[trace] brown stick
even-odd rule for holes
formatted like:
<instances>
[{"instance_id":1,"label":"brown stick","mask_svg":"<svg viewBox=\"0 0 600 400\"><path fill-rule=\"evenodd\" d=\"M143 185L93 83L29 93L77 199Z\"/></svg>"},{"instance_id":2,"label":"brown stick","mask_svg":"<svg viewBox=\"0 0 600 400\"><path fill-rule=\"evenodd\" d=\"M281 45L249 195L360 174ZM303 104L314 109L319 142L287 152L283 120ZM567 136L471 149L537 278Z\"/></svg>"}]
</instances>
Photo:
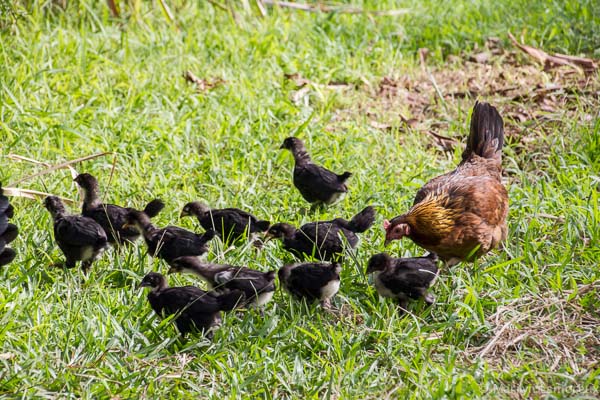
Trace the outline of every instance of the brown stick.
<instances>
[{"instance_id":1,"label":"brown stick","mask_svg":"<svg viewBox=\"0 0 600 400\"><path fill-rule=\"evenodd\" d=\"M262 0L263 4L267 5L304 11L309 12L335 13L356 14L366 14L382 16L394 16L406 14L412 11L409 9L402 9L378 11L374 11L351 7L336 7L320 4L315 5L300 3L282 1L268 0Z\"/></svg>"},{"instance_id":2,"label":"brown stick","mask_svg":"<svg viewBox=\"0 0 600 400\"><path fill-rule=\"evenodd\" d=\"M18 184L31 179L39 176L44 175L53 171L64 168L68 168L71 169L70 166L77 163L96 158L109 154L112 154L112 152L105 152L83 157L73 160L56 165L39 172L35 174L24 177L11 184L11 186L15 186Z\"/></svg>"},{"instance_id":3,"label":"brown stick","mask_svg":"<svg viewBox=\"0 0 600 400\"><path fill-rule=\"evenodd\" d=\"M530 56L536 59L542 64L543 64L545 69L563 65L569 66L581 72L582 71L588 73L596 71L598 67L598 60L567 55L557 53L553 55L551 55L540 49L519 43L513 35L509 31L508 36L514 45Z\"/></svg>"},{"instance_id":4,"label":"brown stick","mask_svg":"<svg viewBox=\"0 0 600 400\"><path fill-rule=\"evenodd\" d=\"M32 199L44 198L53 194L44 192L26 189L22 189L13 187L3 187L4 194L8 196L15 197L22 197ZM60 196L57 196L64 202L75 205L76 201L71 199Z\"/></svg>"}]
</instances>

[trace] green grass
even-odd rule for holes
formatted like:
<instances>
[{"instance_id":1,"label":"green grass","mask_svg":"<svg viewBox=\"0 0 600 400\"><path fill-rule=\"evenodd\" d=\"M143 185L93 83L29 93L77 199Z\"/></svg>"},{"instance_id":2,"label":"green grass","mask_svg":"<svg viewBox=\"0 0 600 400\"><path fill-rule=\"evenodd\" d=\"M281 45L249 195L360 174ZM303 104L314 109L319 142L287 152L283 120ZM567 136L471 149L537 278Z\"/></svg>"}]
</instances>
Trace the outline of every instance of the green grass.
<instances>
[{"instance_id":1,"label":"green grass","mask_svg":"<svg viewBox=\"0 0 600 400\"><path fill-rule=\"evenodd\" d=\"M161 397L256 398L539 398L596 397L600 391L599 268L600 107L596 91L578 91L544 120L521 123L509 113L517 108L540 109L536 103L491 96L481 98L502 105L509 138L504 163L511 202L507 245L472 265L459 265L444 273L433 290L438 302L429 309L417 302L408 317L399 317L392 302L379 298L363 273L368 256L383 250L382 220L406 211L417 189L427 180L456 166L462 147L442 153L423 130L393 125L389 130L373 128L371 121L395 121L406 103L376 95L382 77L411 78L420 72L417 48L430 48L433 73L463 71L450 57L468 54L496 35L508 47L507 30L548 51L600 57L600 11L594 1L461 1L449 2L418 1L354 3L367 9L411 8L410 14L396 17L316 13L271 9L265 19L236 5L237 19L205 2L167 1L176 16L179 31L167 22L157 4L144 4L137 19L112 20L104 2L71 1L65 12L47 2L29 2L16 20L1 16L0 57L0 181L6 185L40 169L30 164L7 159L10 152L54 164L101 151L116 152L116 168L111 179L112 157L99 158L75 167L98 176L107 201L138 207L157 196L168 204L157 220L158 225L173 223L197 229L194 221L176 218L185 202L200 199L215 207L233 206L248 209L260 217L300 224L316 218L350 217L370 203L379 209L376 225L364 235L355 259L345 266L336 306L342 310L341 317L292 301L280 290L263 314L227 315L212 343L197 337L181 343L173 326L154 317L143 292L134 289L147 271L166 271L166 264L146 258L143 243L123 253L107 252L85 280L79 271L48 267L62 257L52 238L50 217L38 201L13 198L21 234L15 244L19 257L0 271L0 395L11 398L157 398ZM308 206L291 186L292 156L277 149L284 138L297 129L316 160L337 171L352 170L351 193L339 204L311 217L300 212ZM434 97L428 110L411 115L433 131L463 141L473 100L448 97L442 102ZM276 269L291 258L273 241L260 253L249 247L226 252L217 241L209 258L264 269ZM18 185L76 199L78 192L67 171L62 170ZM202 78L223 78L224 85L200 94L181 77L185 69ZM296 72L313 82L306 98L294 103L295 85L283 75ZM406 240L387 249L396 255L422 254L422 250ZM191 276L171 276L171 285L197 283ZM552 82L556 76L533 66L539 79ZM329 81L350 83L344 91L325 87ZM498 60L493 68L510 68ZM517 56L523 66L530 61Z\"/></svg>"}]
</instances>

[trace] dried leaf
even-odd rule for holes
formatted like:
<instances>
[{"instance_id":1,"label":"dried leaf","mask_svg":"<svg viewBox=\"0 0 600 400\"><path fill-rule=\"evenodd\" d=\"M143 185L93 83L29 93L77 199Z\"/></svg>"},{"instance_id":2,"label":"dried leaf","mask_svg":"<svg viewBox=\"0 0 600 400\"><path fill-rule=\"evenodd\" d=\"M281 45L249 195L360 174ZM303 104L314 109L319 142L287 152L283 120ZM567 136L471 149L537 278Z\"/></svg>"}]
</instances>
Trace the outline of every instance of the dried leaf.
<instances>
[{"instance_id":1,"label":"dried leaf","mask_svg":"<svg viewBox=\"0 0 600 400\"><path fill-rule=\"evenodd\" d=\"M291 98L292 102L297 105L307 96L310 91L310 87L309 86L305 86L300 89L292 93Z\"/></svg>"},{"instance_id":2,"label":"dried leaf","mask_svg":"<svg viewBox=\"0 0 600 400\"><path fill-rule=\"evenodd\" d=\"M198 77L190 71L185 71L183 75L186 80L187 81L196 85L197 91L202 92L212 89L225 83L225 81L221 78L215 78L210 81Z\"/></svg>"},{"instance_id":3,"label":"dried leaf","mask_svg":"<svg viewBox=\"0 0 600 400\"><path fill-rule=\"evenodd\" d=\"M386 131L390 130L392 127L392 125L386 123L382 123L374 120L372 120L368 122L372 127L379 130Z\"/></svg>"},{"instance_id":4,"label":"dried leaf","mask_svg":"<svg viewBox=\"0 0 600 400\"><path fill-rule=\"evenodd\" d=\"M485 64L488 63L491 57L491 53L489 52L483 52L475 54L469 56L468 60L477 63L481 64Z\"/></svg>"},{"instance_id":5,"label":"dried leaf","mask_svg":"<svg viewBox=\"0 0 600 400\"><path fill-rule=\"evenodd\" d=\"M303 78L299 73L293 73L289 74L287 73L283 76L287 79L292 81L296 84L297 88L301 88L311 83L308 79Z\"/></svg>"}]
</instances>

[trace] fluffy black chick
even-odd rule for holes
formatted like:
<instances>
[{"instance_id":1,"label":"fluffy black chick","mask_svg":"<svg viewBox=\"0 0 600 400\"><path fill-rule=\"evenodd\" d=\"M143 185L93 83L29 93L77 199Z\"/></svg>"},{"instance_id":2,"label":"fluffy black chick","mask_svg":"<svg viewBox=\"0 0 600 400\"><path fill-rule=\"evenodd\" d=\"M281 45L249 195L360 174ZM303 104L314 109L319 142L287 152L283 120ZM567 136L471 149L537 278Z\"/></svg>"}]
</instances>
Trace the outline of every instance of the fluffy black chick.
<instances>
[{"instance_id":1,"label":"fluffy black chick","mask_svg":"<svg viewBox=\"0 0 600 400\"><path fill-rule=\"evenodd\" d=\"M300 139L293 137L287 137L279 149L287 149L291 151L294 157L295 163L293 174L293 182L295 186L300 192L304 199L315 206L322 205L329 205L337 201L343 197L348 190L346 180L353 174L349 172L345 172L339 175L321 166L314 164L306 150L304 143Z\"/></svg>"},{"instance_id":2,"label":"fluffy black chick","mask_svg":"<svg viewBox=\"0 0 600 400\"><path fill-rule=\"evenodd\" d=\"M331 305L331 300L339 290L341 266L339 263L307 263L303 264L294 264L286 265L279 269L278 274L280 285L294 297L298 299L304 298L309 302L319 301L323 307L329 308Z\"/></svg>"},{"instance_id":3,"label":"fluffy black chick","mask_svg":"<svg viewBox=\"0 0 600 400\"><path fill-rule=\"evenodd\" d=\"M78 260L82 262L82 269L86 274L93 261L97 259L108 245L106 233L98 223L92 219L81 215L68 215L63 204L59 198L55 196L47 196L44 201L44 207L52 214L55 239L66 258L65 267L70 268L75 267Z\"/></svg>"},{"instance_id":4,"label":"fluffy black chick","mask_svg":"<svg viewBox=\"0 0 600 400\"><path fill-rule=\"evenodd\" d=\"M10 203L8 198L4 196L1 184L0 185L0 266L8 264L15 258L16 254L12 248L6 247L18 236L18 229L16 225L8 222L13 216L13 207Z\"/></svg>"},{"instance_id":5,"label":"fluffy black chick","mask_svg":"<svg viewBox=\"0 0 600 400\"><path fill-rule=\"evenodd\" d=\"M151 272L145 276L139 286L152 288L147 296L149 303L158 316L162 318L176 314L175 323L180 333L184 337L188 332L197 331L202 332L208 337L212 336L211 328L218 326L221 320L220 311L230 311L236 307L244 295L238 291L233 291L218 295L214 293L204 291L194 286L169 287L166 278L159 273Z\"/></svg>"},{"instance_id":6,"label":"fluffy black chick","mask_svg":"<svg viewBox=\"0 0 600 400\"><path fill-rule=\"evenodd\" d=\"M322 260L335 261L343 254L345 247L356 248L360 239L356 234L366 231L374 222L376 213L372 206L368 206L349 221L342 218L326 221L314 222L305 224L298 229L286 223L280 223L272 225L267 232L267 237L281 239L284 248L301 258L312 257ZM340 236L343 235L345 239Z\"/></svg>"},{"instance_id":7,"label":"fluffy black chick","mask_svg":"<svg viewBox=\"0 0 600 400\"><path fill-rule=\"evenodd\" d=\"M428 305L432 305L435 299L433 295L429 294L427 291L434 283L438 275L438 269L437 264L438 258L436 254L432 253L424 257L406 258L393 258L385 253L380 253L373 256L369 259L366 272L373 275L374 285L378 293L382 296L396 299L402 310L406 310L409 299L415 299L423 298Z\"/></svg>"},{"instance_id":8,"label":"fluffy black chick","mask_svg":"<svg viewBox=\"0 0 600 400\"><path fill-rule=\"evenodd\" d=\"M164 228L157 228L151 223L150 218L144 211L130 209L125 218L125 229L134 228L143 236L150 255L156 257L163 259L169 263L176 258L186 256L199 256L208 252L207 242L214 238L215 233L212 229L203 234L198 234L176 226L168 226Z\"/></svg>"},{"instance_id":9,"label":"fluffy black chick","mask_svg":"<svg viewBox=\"0 0 600 400\"><path fill-rule=\"evenodd\" d=\"M200 262L196 257L182 257L171 261L169 273L191 273L197 275L207 283L209 289L219 293L238 290L244 293L246 300L244 304L255 307L261 307L267 303L272 299L275 289L275 271L262 272L245 267Z\"/></svg>"},{"instance_id":10,"label":"fluffy black chick","mask_svg":"<svg viewBox=\"0 0 600 400\"><path fill-rule=\"evenodd\" d=\"M265 232L270 226L269 221L259 220L253 215L245 211L235 208L211 209L206 205L198 201L188 203L183 207L180 216L196 216L202 227L206 230L213 229L224 242L235 241L247 237L251 237L253 233Z\"/></svg>"},{"instance_id":11,"label":"fluffy black chick","mask_svg":"<svg viewBox=\"0 0 600 400\"><path fill-rule=\"evenodd\" d=\"M106 233L110 244L115 245L121 245L125 243L131 243L138 239L140 235L139 231L133 228L124 228L125 219L129 209L113 204L103 204L99 195L99 186L95 177L87 173L81 173L74 180L82 189L84 193L84 200L82 210L83 215L93 219L102 226ZM146 205L144 212L151 218L155 217L164 208L164 204L159 200L154 200Z\"/></svg>"}]
</instances>

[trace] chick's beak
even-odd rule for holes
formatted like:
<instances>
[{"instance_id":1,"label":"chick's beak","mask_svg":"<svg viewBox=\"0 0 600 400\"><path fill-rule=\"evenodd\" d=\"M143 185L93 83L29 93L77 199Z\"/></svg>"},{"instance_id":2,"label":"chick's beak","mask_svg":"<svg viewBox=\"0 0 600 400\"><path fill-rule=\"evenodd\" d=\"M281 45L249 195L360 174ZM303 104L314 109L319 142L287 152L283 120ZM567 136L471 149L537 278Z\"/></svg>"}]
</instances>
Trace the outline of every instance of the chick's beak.
<instances>
[{"instance_id":1,"label":"chick's beak","mask_svg":"<svg viewBox=\"0 0 600 400\"><path fill-rule=\"evenodd\" d=\"M283 144L279 147L280 151L281 149L285 149L285 148Z\"/></svg>"},{"instance_id":2,"label":"chick's beak","mask_svg":"<svg viewBox=\"0 0 600 400\"><path fill-rule=\"evenodd\" d=\"M384 247L387 247L392 241L392 239L390 239L386 238L384 242Z\"/></svg>"},{"instance_id":3,"label":"chick's beak","mask_svg":"<svg viewBox=\"0 0 600 400\"><path fill-rule=\"evenodd\" d=\"M128 229L133 227L133 225L131 223L127 222L123 224L121 228L122 229Z\"/></svg>"},{"instance_id":4,"label":"chick's beak","mask_svg":"<svg viewBox=\"0 0 600 400\"><path fill-rule=\"evenodd\" d=\"M172 274L177 272L177 270L175 268L171 267L167 272L167 274Z\"/></svg>"},{"instance_id":5,"label":"chick's beak","mask_svg":"<svg viewBox=\"0 0 600 400\"><path fill-rule=\"evenodd\" d=\"M190 215L187 211L183 210L182 210L179 217L182 218Z\"/></svg>"}]
</instances>

